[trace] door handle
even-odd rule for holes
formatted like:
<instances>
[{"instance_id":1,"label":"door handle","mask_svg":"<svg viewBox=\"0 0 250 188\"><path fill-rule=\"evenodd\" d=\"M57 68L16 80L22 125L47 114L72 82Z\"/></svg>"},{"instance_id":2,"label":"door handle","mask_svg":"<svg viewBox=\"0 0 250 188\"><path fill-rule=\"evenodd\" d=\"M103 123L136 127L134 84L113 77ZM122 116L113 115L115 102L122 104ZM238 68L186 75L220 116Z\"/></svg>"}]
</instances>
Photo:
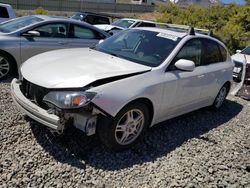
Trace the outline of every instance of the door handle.
<instances>
[{"instance_id":1,"label":"door handle","mask_svg":"<svg viewBox=\"0 0 250 188\"><path fill-rule=\"evenodd\" d=\"M204 76L205 75L203 75L196 76L200 79L204 77Z\"/></svg>"},{"instance_id":2,"label":"door handle","mask_svg":"<svg viewBox=\"0 0 250 188\"><path fill-rule=\"evenodd\" d=\"M59 42L57 43L61 45L66 45L68 43L66 42L61 41Z\"/></svg>"},{"instance_id":3,"label":"door handle","mask_svg":"<svg viewBox=\"0 0 250 188\"><path fill-rule=\"evenodd\" d=\"M226 69L224 69L220 72L226 72Z\"/></svg>"}]
</instances>

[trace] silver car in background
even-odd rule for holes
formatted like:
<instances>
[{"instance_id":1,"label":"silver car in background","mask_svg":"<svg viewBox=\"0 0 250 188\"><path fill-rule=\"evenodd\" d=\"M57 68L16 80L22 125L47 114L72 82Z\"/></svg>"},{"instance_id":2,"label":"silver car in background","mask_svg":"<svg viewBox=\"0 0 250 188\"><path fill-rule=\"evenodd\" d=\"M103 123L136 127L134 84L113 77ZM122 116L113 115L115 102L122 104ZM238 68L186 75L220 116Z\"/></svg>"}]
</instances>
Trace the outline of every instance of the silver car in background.
<instances>
[{"instance_id":1,"label":"silver car in background","mask_svg":"<svg viewBox=\"0 0 250 188\"><path fill-rule=\"evenodd\" d=\"M102 31L97 28L85 23L62 17L56 17L44 16L38 15L40 16L27 16L11 20L0 25L0 80L9 76L10 73L16 72L21 63L33 56L44 52L52 50L65 48L84 47L90 47L96 44L100 40L104 39L109 36L106 32Z\"/></svg>"}]
</instances>

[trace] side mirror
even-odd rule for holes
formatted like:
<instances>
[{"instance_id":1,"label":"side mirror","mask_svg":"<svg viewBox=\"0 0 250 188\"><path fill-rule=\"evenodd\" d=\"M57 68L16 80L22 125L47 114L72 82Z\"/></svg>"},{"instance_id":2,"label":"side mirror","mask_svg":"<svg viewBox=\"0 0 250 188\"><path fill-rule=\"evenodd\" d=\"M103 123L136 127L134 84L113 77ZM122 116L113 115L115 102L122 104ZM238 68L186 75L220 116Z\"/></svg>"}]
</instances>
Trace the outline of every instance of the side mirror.
<instances>
[{"instance_id":1,"label":"side mirror","mask_svg":"<svg viewBox=\"0 0 250 188\"><path fill-rule=\"evenodd\" d=\"M241 53L243 51L241 50L236 50L236 53Z\"/></svg>"},{"instance_id":2,"label":"side mirror","mask_svg":"<svg viewBox=\"0 0 250 188\"><path fill-rule=\"evenodd\" d=\"M178 60L175 64L175 67L180 70L187 71L193 71L195 67L195 63L193 61L184 59L182 59Z\"/></svg>"},{"instance_id":3,"label":"side mirror","mask_svg":"<svg viewBox=\"0 0 250 188\"><path fill-rule=\"evenodd\" d=\"M100 44L105 40L102 39L97 43Z\"/></svg>"},{"instance_id":4,"label":"side mirror","mask_svg":"<svg viewBox=\"0 0 250 188\"><path fill-rule=\"evenodd\" d=\"M22 34L22 36L29 37L39 37L40 35L41 34L37 31L29 31L27 32Z\"/></svg>"}]
</instances>

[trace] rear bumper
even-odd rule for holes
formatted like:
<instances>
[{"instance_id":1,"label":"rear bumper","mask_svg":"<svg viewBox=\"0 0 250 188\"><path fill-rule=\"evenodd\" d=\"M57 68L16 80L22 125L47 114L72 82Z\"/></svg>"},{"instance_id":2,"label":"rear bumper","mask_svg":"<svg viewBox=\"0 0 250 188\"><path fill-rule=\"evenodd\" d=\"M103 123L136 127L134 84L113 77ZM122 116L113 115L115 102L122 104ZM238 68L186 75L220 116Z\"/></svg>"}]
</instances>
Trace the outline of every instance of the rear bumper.
<instances>
[{"instance_id":1,"label":"rear bumper","mask_svg":"<svg viewBox=\"0 0 250 188\"><path fill-rule=\"evenodd\" d=\"M41 123L42 124L46 125L46 126L58 131L62 131L64 127L64 125L60 123L60 118L57 116L53 114L50 114L45 110L33 103L24 96L20 89L20 83L17 79L13 79L11 83L11 93L13 100L19 108L22 111L27 115L33 119Z\"/></svg>"}]
</instances>

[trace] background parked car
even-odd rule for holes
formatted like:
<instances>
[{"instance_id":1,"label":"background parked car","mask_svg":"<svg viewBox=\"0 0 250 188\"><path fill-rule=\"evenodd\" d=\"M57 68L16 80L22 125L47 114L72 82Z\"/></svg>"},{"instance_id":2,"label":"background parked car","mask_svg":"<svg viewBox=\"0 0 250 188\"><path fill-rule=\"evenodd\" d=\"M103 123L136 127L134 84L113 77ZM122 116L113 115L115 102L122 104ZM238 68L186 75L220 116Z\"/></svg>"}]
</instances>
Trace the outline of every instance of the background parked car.
<instances>
[{"instance_id":1,"label":"background parked car","mask_svg":"<svg viewBox=\"0 0 250 188\"><path fill-rule=\"evenodd\" d=\"M98 14L89 12L78 12L74 14L71 18L77 20L86 22L92 25L105 24L111 24L111 19L110 17Z\"/></svg>"},{"instance_id":2,"label":"background parked car","mask_svg":"<svg viewBox=\"0 0 250 188\"><path fill-rule=\"evenodd\" d=\"M104 39L110 35L102 31L97 28L86 23L82 23L68 18L60 17L38 16L27 16L25 17L17 18L4 23L0 25L0 79L4 78L14 71L16 71L20 64L29 58L37 54L51 50L66 48L81 47L90 47L99 42L99 40Z\"/></svg>"},{"instance_id":3,"label":"background parked car","mask_svg":"<svg viewBox=\"0 0 250 188\"><path fill-rule=\"evenodd\" d=\"M149 21L136 19L122 18L124 19L119 19L114 22L110 25L105 24L99 25L94 25L97 27L102 30L103 30L108 33L112 35L114 35L113 34L125 29L137 27L157 27L156 23Z\"/></svg>"},{"instance_id":4,"label":"background parked car","mask_svg":"<svg viewBox=\"0 0 250 188\"><path fill-rule=\"evenodd\" d=\"M16 17L15 14L15 13L12 7L10 7L12 6L8 4L4 4L0 3L0 23L6 21L10 19L12 19Z\"/></svg>"},{"instance_id":5,"label":"background parked car","mask_svg":"<svg viewBox=\"0 0 250 188\"><path fill-rule=\"evenodd\" d=\"M233 78L236 83L238 86L238 91L236 94L241 97L249 100L250 98L250 46L249 46L244 49L235 51L238 52L232 56L232 59L235 65L233 73ZM243 72L244 71L246 72Z\"/></svg>"},{"instance_id":6,"label":"background parked car","mask_svg":"<svg viewBox=\"0 0 250 188\"><path fill-rule=\"evenodd\" d=\"M235 81L241 81L242 70L243 68L243 64L245 61L245 56L247 61L246 68L245 80L250 81L250 46L249 46L242 50L238 50L236 51L237 53L233 55L232 54L232 59L235 65L234 72L233 71L233 76Z\"/></svg>"}]
</instances>

